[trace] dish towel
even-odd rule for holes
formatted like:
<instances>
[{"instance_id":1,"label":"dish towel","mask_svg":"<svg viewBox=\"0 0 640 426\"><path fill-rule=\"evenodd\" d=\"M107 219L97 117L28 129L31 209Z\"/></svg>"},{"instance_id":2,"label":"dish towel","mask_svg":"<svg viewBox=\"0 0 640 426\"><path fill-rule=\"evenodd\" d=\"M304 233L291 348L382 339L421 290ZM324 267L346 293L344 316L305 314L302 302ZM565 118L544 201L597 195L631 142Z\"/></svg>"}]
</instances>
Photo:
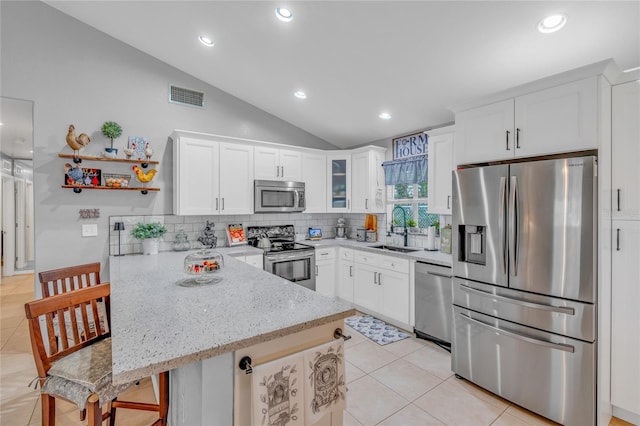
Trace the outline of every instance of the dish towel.
<instances>
[{"instance_id":1,"label":"dish towel","mask_svg":"<svg viewBox=\"0 0 640 426\"><path fill-rule=\"evenodd\" d=\"M304 403L306 414L307 424L310 425L317 422L328 413L346 409L346 393L344 347L343 340L339 339L317 347L304 351L305 381L305 399Z\"/></svg>"},{"instance_id":2,"label":"dish towel","mask_svg":"<svg viewBox=\"0 0 640 426\"><path fill-rule=\"evenodd\" d=\"M303 356L301 352L254 367L252 375L252 425L257 426L304 426L304 384L302 380L303 376Z\"/></svg>"}]
</instances>

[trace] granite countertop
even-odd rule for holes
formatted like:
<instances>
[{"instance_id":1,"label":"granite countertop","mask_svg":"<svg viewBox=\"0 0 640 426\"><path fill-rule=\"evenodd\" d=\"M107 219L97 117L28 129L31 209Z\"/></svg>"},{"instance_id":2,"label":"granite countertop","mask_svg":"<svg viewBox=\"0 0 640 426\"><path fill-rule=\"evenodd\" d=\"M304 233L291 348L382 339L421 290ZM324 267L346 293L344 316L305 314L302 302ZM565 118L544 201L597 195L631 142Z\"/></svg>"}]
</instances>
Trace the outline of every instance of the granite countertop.
<instances>
[{"instance_id":1,"label":"granite countertop","mask_svg":"<svg viewBox=\"0 0 640 426\"><path fill-rule=\"evenodd\" d=\"M190 276L183 272L183 261L188 252L162 252L156 255L110 256L113 383L118 384L132 381L198 361L354 315L355 311L350 305L335 298L324 296L237 260L231 255L244 252L259 254L261 250L245 246L240 248L220 248L214 250L223 254L225 267L213 275L222 279L219 283L197 287L181 287L175 283Z\"/></svg>"},{"instance_id":2,"label":"granite countertop","mask_svg":"<svg viewBox=\"0 0 640 426\"><path fill-rule=\"evenodd\" d=\"M301 243L317 247L343 247L352 248L382 255L408 259L413 260L430 263L442 266L452 267L452 255L438 251L427 251L420 248L408 247L418 249L415 251L404 253L372 248L372 246L387 244L383 242L359 242L354 240L346 239L342 240L338 239L324 239L312 241L310 240L299 241Z\"/></svg>"}]
</instances>

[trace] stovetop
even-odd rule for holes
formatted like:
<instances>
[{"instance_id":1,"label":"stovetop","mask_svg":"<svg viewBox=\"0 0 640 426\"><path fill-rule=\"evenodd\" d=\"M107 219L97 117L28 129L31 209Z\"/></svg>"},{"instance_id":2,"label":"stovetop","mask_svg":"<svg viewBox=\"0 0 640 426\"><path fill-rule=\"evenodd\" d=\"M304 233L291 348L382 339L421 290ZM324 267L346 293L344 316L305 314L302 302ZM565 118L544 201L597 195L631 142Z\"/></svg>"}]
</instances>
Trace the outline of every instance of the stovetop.
<instances>
[{"instance_id":1,"label":"stovetop","mask_svg":"<svg viewBox=\"0 0 640 426\"><path fill-rule=\"evenodd\" d=\"M260 239L265 237L269 239L271 243L271 247L268 249L262 249L267 253L276 253L294 251L314 249L313 247L295 242L295 229L293 225L280 225L276 226L251 226L247 227L247 240L249 244L255 247L259 247L258 242L259 244Z\"/></svg>"}]
</instances>

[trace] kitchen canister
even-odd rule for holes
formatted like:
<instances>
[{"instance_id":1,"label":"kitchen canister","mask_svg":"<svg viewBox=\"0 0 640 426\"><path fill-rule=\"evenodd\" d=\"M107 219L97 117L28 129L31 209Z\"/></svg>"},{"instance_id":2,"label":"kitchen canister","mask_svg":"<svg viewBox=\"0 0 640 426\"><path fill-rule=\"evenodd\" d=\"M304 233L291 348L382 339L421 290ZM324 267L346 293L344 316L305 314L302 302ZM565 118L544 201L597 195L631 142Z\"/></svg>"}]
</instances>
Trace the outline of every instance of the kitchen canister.
<instances>
[{"instance_id":1,"label":"kitchen canister","mask_svg":"<svg viewBox=\"0 0 640 426\"><path fill-rule=\"evenodd\" d=\"M367 230L364 228L357 228L356 233L356 241L363 242L367 241L366 240L366 234Z\"/></svg>"},{"instance_id":2,"label":"kitchen canister","mask_svg":"<svg viewBox=\"0 0 640 426\"><path fill-rule=\"evenodd\" d=\"M427 229L427 236L426 245L425 249L431 251L436 250L435 238L436 230L435 226L429 226Z\"/></svg>"}]
</instances>

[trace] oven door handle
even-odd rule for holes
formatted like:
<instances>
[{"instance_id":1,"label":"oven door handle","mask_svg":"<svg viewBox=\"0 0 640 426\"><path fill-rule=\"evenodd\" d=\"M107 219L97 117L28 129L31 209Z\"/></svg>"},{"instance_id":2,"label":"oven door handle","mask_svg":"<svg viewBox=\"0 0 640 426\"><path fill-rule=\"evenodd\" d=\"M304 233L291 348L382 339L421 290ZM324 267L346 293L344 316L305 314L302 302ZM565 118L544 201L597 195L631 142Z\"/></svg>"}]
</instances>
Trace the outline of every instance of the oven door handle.
<instances>
[{"instance_id":1,"label":"oven door handle","mask_svg":"<svg viewBox=\"0 0 640 426\"><path fill-rule=\"evenodd\" d=\"M464 313L458 314L470 322L492 330L498 333L533 344L545 347L551 349L555 349L567 352L574 353L575 351L574 346L563 344L550 342L529 337L494 326L490 325L478 320L472 318Z\"/></svg>"},{"instance_id":2,"label":"oven door handle","mask_svg":"<svg viewBox=\"0 0 640 426\"><path fill-rule=\"evenodd\" d=\"M307 254L303 253L295 254L281 254L275 255L265 254L265 257L270 261L293 260L304 259L312 257L315 255L315 251Z\"/></svg>"},{"instance_id":3,"label":"oven door handle","mask_svg":"<svg viewBox=\"0 0 640 426\"><path fill-rule=\"evenodd\" d=\"M484 297L491 298L508 303L536 309L560 313L570 315L575 315L575 309L570 307L565 307L555 306L531 302L521 300L495 294L473 288L464 284L460 284L461 290L468 293L472 293Z\"/></svg>"}]
</instances>

